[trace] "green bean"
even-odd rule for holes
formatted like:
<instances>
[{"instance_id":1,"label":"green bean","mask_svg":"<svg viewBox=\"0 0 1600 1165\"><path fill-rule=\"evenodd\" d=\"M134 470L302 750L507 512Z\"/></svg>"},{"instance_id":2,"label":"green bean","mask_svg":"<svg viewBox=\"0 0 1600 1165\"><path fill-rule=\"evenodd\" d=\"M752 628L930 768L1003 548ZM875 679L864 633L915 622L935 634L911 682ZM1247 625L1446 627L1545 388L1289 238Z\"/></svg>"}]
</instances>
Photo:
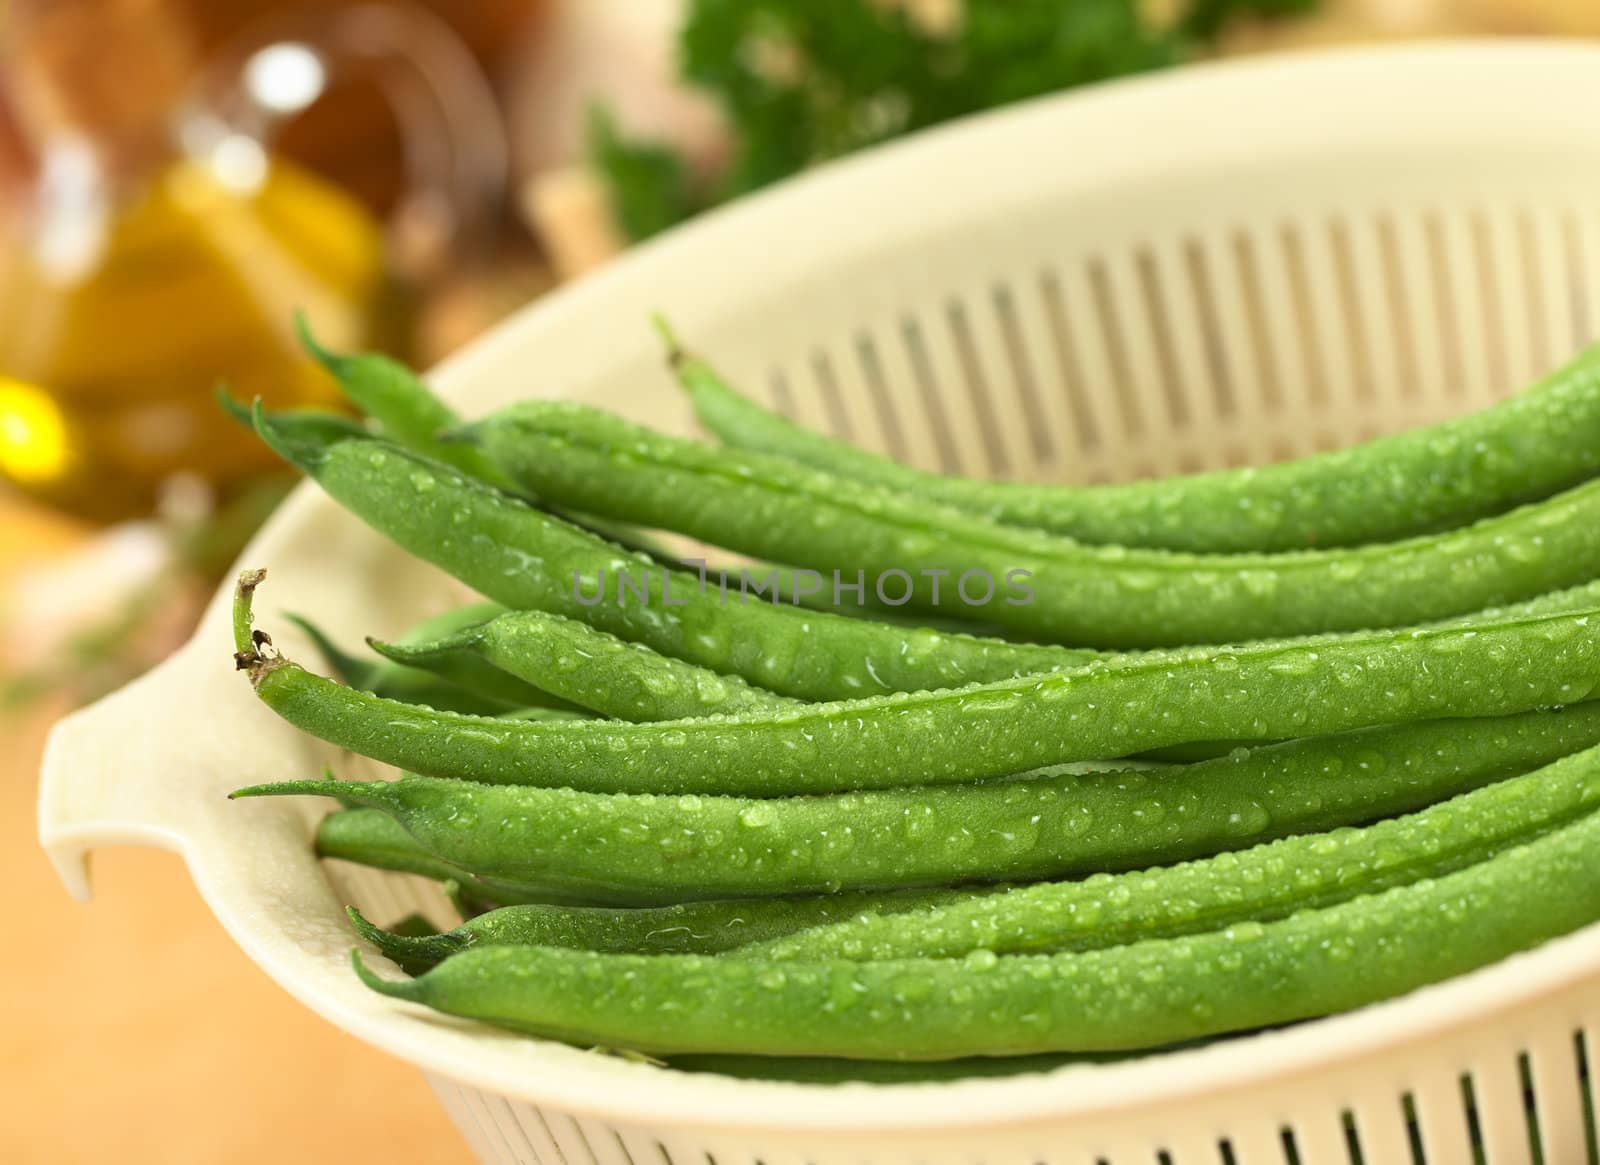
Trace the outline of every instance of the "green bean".
<instances>
[{"instance_id":1,"label":"green bean","mask_svg":"<svg viewBox=\"0 0 1600 1165\"><path fill-rule=\"evenodd\" d=\"M466 481L431 462L377 441L338 441L313 420L302 430L298 414L262 415L261 426L279 452L319 480L337 500L418 555L438 563L483 593L499 593L507 605L540 609L574 617L662 652L803 700L828 700L889 691L929 689L1079 666L1101 653L924 631L907 634L904 627L811 612L730 594L725 602L713 586L702 590L693 572L667 573L481 484ZM550 585L550 576L592 578L601 572L627 571L656 604L610 602L586 608L565 585ZM1600 580L1502 608L1506 618L1600 607ZM487 534L466 548L438 531L459 524L483 529ZM660 601L670 592L674 606L664 610Z\"/></svg>"},{"instance_id":2,"label":"green bean","mask_svg":"<svg viewBox=\"0 0 1600 1165\"><path fill-rule=\"evenodd\" d=\"M472 918L450 931L416 938L373 926L352 907L349 912L359 932L382 954L406 968L431 966L471 946L538 945L623 953L713 953L864 915L891 914L974 894L946 890L891 893L847 893L786 898L701 901L643 908L567 907L542 904L506 906Z\"/></svg>"},{"instance_id":3,"label":"green bean","mask_svg":"<svg viewBox=\"0 0 1600 1165\"><path fill-rule=\"evenodd\" d=\"M912 959L877 962L740 960L721 956L600 954L543 947L495 947L467 950L413 980L382 980L354 956L357 973L372 989L446 1012L557 1039L662 1054L705 1052L911 1060L1145 1048L1323 1015L1385 999L1503 958L1600 919L1600 815L1592 815L1466 869L1263 924L1248 921L1218 931L1062 955L999 955L981 950L963 959Z\"/></svg>"},{"instance_id":4,"label":"green bean","mask_svg":"<svg viewBox=\"0 0 1600 1165\"><path fill-rule=\"evenodd\" d=\"M313 337L303 317L297 317L297 328L302 345L334 378L351 401L377 424L383 435L400 446L453 467L482 482L521 496L521 491L479 451L459 441L440 439L460 424L459 416L406 366L380 353L335 354L322 347ZM655 548L654 540L638 529L591 516L565 512L555 507L542 507L611 541L628 545L629 549Z\"/></svg>"},{"instance_id":5,"label":"green bean","mask_svg":"<svg viewBox=\"0 0 1600 1165\"><path fill-rule=\"evenodd\" d=\"M257 413L258 430L279 453L317 480L331 497L403 547L509 607L535 609L571 617L657 651L795 698L813 700L937 688L1078 666L1096 654L922 630L818 612L758 597L722 596L714 583L703 588L695 572L664 570L494 489L383 441L335 438L313 424L302 429L296 415ZM592 580L603 573L615 587L611 599L591 606L580 600L576 579ZM620 573L634 581L649 600L636 602L619 584Z\"/></svg>"},{"instance_id":6,"label":"green bean","mask_svg":"<svg viewBox=\"0 0 1600 1165\"><path fill-rule=\"evenodd\" d=\"M1013 525L1042 528L1089 542L1202 552L1279 551L1388 541L1467 522L1570 488L1600 471L1600 345L1590 349L1525 392L1476 414L1372 440L1354 447L1274 465L1107 486L1081 487L970 479L922 471L797 426L733 391L706 362L685 354L669 339L673 366L702 424L730 446L787 457L847 479L874 484Z\"/></svg>"},{"instance_id":7,"label":"green bean","mask_svg":"<svg viewBox=\"0 0 1600 1165\"><path fill-rule=\"evenodd\" d=\"M1005 776L1063 762L1095 760L1193 740L1288 738L1429 717L1500 715L1584 701L1600 686L1600 644L1587 615L1561 615L1451 629L1377 633L1314 646L1273 645L1092 663L1081 669L964 688L656 723L522 723L447 713L377 698L316 676L273 651L251 627L250 600L259 576L246 572L235 603L236 665L247 672L259 698L288 722L330 743L423 775L512 784L563 785L591 792L704 793L768 796L949 783Z\"/></svg>"},{"instance_id":8,"label":"green bean","mask_svg":"<svg viewBox=\"0 0 1600 1165\"><path fill-rule=\"evenodd\" d=\"M480 715L499 715L530 707L570 707L565 701L476 660L453 661L461 666L429 670L383 659L373 660L358 658L335 643L323 629L303 616L286 614L312 641L337 676L352 687L384 697L443 710ZM465 627L470 615L484 621L503 609L494 604L476 604L444 615L408 633L407 639L417 634L440 636L451 628Z\"/></svg>"},{"instance_id":9,"label":"green bean","mask_svg":"<svg viewBox=\"0 0 1600 1165\"><path fill-rule=\"evenodd\" d=\"M428 853L387 814L372 809L346 808L324 817L318 825L315 844L317 855L381 869L414 874L441 882L459 884L470 899L483 904L504 905L547 903L588 904L588 900L567 895L552 887L490 876L481 877Z\"/></svg>"},{"instance_id":10,"label":"green bean","mask_svg":"<svg viewBox=\"0 0 1600 1165\"><path fill-rule=\"evenodd\" d=\"M315 846L318 856L348 861L381 869L414 874L439 881L457 878L464 872L428 853L396 822L386 814L372 809L349 807L328 815L319 823Z\"/></svg>"},{"instance_id":11,"label":"green bean","mask_svg":"<svg viewBox=\"0 0 1600 1165\"><path fill-rule=\"evenodd\" d=\"M316 440L329 443L347 439L371 439L372 433L362 420L342 412L315 408L300 408L292 411L297 428L307 440ZM232 419L247 428L255 428L255 411L259 404L259 398L251 405L247 405L231 396L225 388L219 387L215 394L215 399L223 411Z\"/></svg>"},{"instance_id":12,"label":"green bean","mask_svg":"<svg viewBox=\"0 0 1600 1165\"><path fill-rule=\"evenodd\" d=\"M494 701L508 708L524 709L538 707L571 711L581 707L548 688L529 682L494 665L476 654L465 652L429 652L424 646L471 634L470 628L411 644L405 641L390 643L368 637L367 645L386 659L392 667L422 673Z\"/></svg>"},{"instance_id":13,"label":"green bean","mask_svg":"<svg viewBox=\"0 0 1600 1165\"><path fill-rule=\"evenodd\" d=\"M1213 930L1245 921L1264 922L1464 868L1600 809L1600 781L1582 779L1597 759L1586 752L1403 816L1360 828L1301 834L1241 851L1146 871L1094 875L1080 882L1031 884L980 900L941 901L889 919L862 916L739 948L739 958L880 959L960 956L977 949L1016 953L1086 950ZM1600 729L1600 709L1586 704L1587 718ZM1590 746L1600 741L1600 730L1589 734Z\"/></svg>"},{"instance_id":14,"label":"green bean","mask_svg":"<svg viewBox=\"0 0 1600 1165\"><path fill-rule=\"evenodd\" d=\"M482 624L430 642L401 646L369 641L376 651L397 662L423 668L453 668L470 664L493 667L573 703L611 717L636 722L688 718L716 713L798 706L795 700L754 687L737 677L726 676L652 651L564 617L533 611L510 612Z\"/></svg>"},{"instance_id":15,"label":"green bean","mask_svg":"<svg viewBox=\"0 0 1600 1165\"><path fill-rule=\"evenodd\" d=\"M1484 720L1426 722L1281 743L1198 764L1162 770L1065 771L1052 769L1012 781L769 800L715 796L610 795L410 777L393 782L292 781L241 790L236 796L316 794L386 811L428 852L462 869L622 905L714 898L869 890L1056 877L1135 868L1241 848L1290 834L1321 831L1417 808L1600 742L1600 703L1563 711Z\"/></svg>"},{"instance_id":16,"label":"green bean","mask_svg":"<svg viewBox=\"0 0 1600 1165\"><path fill-rule=\"evenodd\" d=\"M398 920L389 931L379 931L398 944L418 941L438 936L441 932L421 913L414 912ZM392 953L384 951L385 955L405 972L411 975L421 974L435 965L436 960L411 956L406 950L397 949ZM358 931L366 921L357 915L354 907L346 910L357 922ZM463 917L471 917L467 910L460 910Z\"/></svg>"},{"instance_id":17,"label":"green bean","mask_svg":"<svg viewBox=\"0 0 1600 1165\"><path fill-rule=\"evenodd\" d=\"M296 314L297 335L304 349L331 375L352 403L379 426L383 434L398 444L498 487L512 487L505 475L478 450L459 442L440 440L440 435L458 426L461 418L405 365L379 353L336 354L322 347L314 338L304 315Z\"/></svg>"},{"instance_id":18,"label":"green bean","mask_svg":"<svg viewBox=\"0 0 1600 1165\"><path fill-rule=\"evenodd\" d=\"M599 410L566 401L536 401L510 406L469 429L491 458L526 488L578 508L686 533L738 551L819 571L864 572L877 591L914 609L1012 626L1038 639L1111 648L1225 642L1414 624L1527 598L1600 575L1600 480L1465 528L1394 543L1342 549L1225 556L1082 544L1034 530L1005 526L916 498L836 478L781 459L660 435Z\"/></svg>"}]
</instances>

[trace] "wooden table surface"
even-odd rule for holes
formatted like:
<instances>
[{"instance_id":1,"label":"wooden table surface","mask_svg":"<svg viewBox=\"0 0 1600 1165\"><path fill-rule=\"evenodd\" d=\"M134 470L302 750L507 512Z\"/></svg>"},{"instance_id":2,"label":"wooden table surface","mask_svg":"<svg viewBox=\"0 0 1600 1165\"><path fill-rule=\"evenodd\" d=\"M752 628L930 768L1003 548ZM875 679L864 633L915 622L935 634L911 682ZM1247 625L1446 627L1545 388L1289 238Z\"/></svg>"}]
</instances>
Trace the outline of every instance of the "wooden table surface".
<instances>
[{"instance_id":1,"label":"wooden table surface","mask_svg":"<svg viewBox=\"0 0 1600 1165\"><path fill-rule=\"evenodd\" d=\"M347 1036L291 999L242 954L202 903L178 856L124 847L95 853L92 863L94 900L84 905L70 899L36 841L35 797L40 751L53 709L40 708L20 720L0 721L0 885L5 887L4 925L8 950L0 1001L0 1161L12 1165L62 1165L116 1161L126 1165L252 1165L290 1161L455 1165L473 1160L418 1071ZM18 558L71 538L58 527L0 498L0 582Z\"/></svg>"}]
</instances>

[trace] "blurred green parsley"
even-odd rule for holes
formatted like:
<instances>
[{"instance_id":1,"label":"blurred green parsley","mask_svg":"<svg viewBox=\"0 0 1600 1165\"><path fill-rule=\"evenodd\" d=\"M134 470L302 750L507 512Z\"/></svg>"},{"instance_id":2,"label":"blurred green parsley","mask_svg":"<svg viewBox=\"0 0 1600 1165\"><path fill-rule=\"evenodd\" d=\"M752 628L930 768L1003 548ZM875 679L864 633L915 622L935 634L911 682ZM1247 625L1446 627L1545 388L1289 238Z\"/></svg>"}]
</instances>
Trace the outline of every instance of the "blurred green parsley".
<instances>
[{"instance_id":1,"label":"blurred green parsley","mask_svg":"<svg viewBox=\"0 0 1600 1165\"><path fill-rule=\"evenodd\" d=\"M1236 18L1285 15L1312 10L1319 0L1184 0L1169 20L1152 19L1141 0L964 0L952 29L923 29L902 7L865 0L693 0L679 39L679 63L683 81L708 93L721 107L730 125L734 151L725 171L711 181L695 175L684 158L666 145L627 139L604 108L593 112L589 128L591 158L607 182L618 221L630 238L643 239L705 208L796 173L809 165L976 111L1079 85L1175 65L1205 53Z\"/></svg>"}]
</instances>

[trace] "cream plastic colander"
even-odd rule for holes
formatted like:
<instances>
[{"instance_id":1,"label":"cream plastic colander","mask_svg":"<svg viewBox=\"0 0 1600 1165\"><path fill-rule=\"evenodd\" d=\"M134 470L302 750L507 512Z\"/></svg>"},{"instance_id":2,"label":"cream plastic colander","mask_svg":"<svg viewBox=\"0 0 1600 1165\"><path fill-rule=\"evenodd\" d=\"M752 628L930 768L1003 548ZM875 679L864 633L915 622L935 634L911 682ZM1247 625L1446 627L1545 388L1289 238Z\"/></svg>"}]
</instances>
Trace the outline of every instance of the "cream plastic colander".
<instances>
[{"instance_id":1,"label":"cream plastic colander","mask_svg":"<svg viewBox=\"0 0 1600 1165\"><path fill-rule=\"evenodd\" d=\"M675 232L526 311L439 371L435 383L470 415L530 394L578 397L675 431L691 427L644 318L658 308L741 384L805 422L924 465L973 473L1094 481L1258 461L1324 448L1479 407L1557 364L1600 329L1600 47L1471 43L1287 57L1197 68L1034 103L925 135L818 172ZM1479 972L1363 1011L1176 1054L1010 1079L932 1085L804 1086L685 1075L447 1020L369 993L349 973L346 900L383 919L439 902L425 883L315 863L307 848L311 806L224 800L231 787L310 772L327 754L258 705L231 666L225 595L217 598L195 640L144 680L60 723L49 744L40 802L40 836L74 895L87 897L86 851L129 841L180 851L221 922L270 976L334 1024L423 1068L483 1161L566 1165L1090 1164L1467 1163L1476 1137L1489 1165L1530 1163L1534 1137L1552 1165L1594 1160L1581 1064L1600 1058L1600 926ZM243 560L270 568L260 620L291 654L313 656L280 616L286 604L332 626L385 635L446 599L442 577L393 549L309 487L295 494Z\"/></svg>"}]
</instances>

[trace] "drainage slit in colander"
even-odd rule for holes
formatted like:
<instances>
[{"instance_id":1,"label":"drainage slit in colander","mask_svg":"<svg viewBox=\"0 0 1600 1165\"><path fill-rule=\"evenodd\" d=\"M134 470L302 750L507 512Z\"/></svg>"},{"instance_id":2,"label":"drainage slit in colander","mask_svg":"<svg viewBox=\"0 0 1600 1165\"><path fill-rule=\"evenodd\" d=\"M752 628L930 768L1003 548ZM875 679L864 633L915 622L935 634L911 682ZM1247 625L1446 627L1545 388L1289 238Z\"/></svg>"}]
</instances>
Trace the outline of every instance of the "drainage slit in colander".
<instances>
[{"instance_id":1,"label":"drainage slit in colander","mask_svg":"<svg viewBox=\"0 0 1600 1165\"><path fill-rule=\"evenodd\" d=\"M1300 363L1304 378L1301 384L1284 386L1288 391L1301 393L1313 406L1325 407L1331 398L1317 332L1315 311L1310 288L1304 239L1294 224L1286 222L1280 225L1278 236L1288 286L1289 308L1295 331L1296 348L1301 357Z\"/></svg>"},{"instance_id":2,"label":"drainage slit in colander","mask_svg":"<svg viewBox=\"0 0 1600 1165\"><path fill-rule=\"evenodd\" d=\"M1469 1143L1474 1147L1474 1157L1481 1157L1485 1151L1485 1144L1482 1114L1477 1101L1477 1092L1475 1079L1471 1073L1462 1073L1459 1079L1463 1110L1468 1128Z\"/></svg>"},{"instance_id":3,"label":"drainage slit in colander","mask_svg":"<svg viewBox=\"0 0 1600 1165\"><path fill-rule=\"evenodd\" d=\"M499 1096L485 1096L485 1108L491 1119L497 1140L506 1146L507 1160L518 1160L533 1154L534 1149L516 1116L513 1105L507 1098ZM514 1143L520 1140L520 1147Z\"/></svg>"},{"instance_id":4,"label":"drainage slit in colander","mask_svg":"<svg viewBox=\"0 0 1600 1165\"><path fill-rule=\"evenodd\" d=\"M1425 1152L1420 1121L1418 1116L1415 1095L1410 1091L1405 1091L1400 1098L1401 1119L1405 1129L1413 1165L1429 1165Z\"/></svg>"},{"instance_id":5,"label":"drainage slit in colander","mask_svg":"<svg viewBox=\"0 0 1600 1165\"><path fill-rule=\"evenodd\" d=\"M1343 1132L1346 1152L1350 1165L1369 1165L1364 1154L1355 1117L1348 1108L1340 1113L1340 1121ZM1369 1164L1380 1165L1376 1161Z\"/></svg>"},{"instance_id":6,"label":"drainage slit in colander","mask_svg":"<svg viewBox=\"0 0 1600 1165\"><path fill-rule=\"evenodd\" d=\"M1442 214L1430 211L1424 218L1424 229L1431 279L1432 300L1436 309L1441 342L1440 351L1445 372L1444 384L1447 395L1459 398L1467 394L1463 332L1459 319L1457 285L1452 277L1446 243L1446 227Z\"/></svg>"},{"instance_id":7,"label":"drainage slit in colander","mask_svg":"<svg viewBox=\"0 0 1600 1165\"><path fill-rule=\"evenodd\" d=\"M1011 476L1014 466L999 432L999 423L994 414L995 398L998 387L992 378L986 375L978 356L965 305L955 298L945 304L945 314L961 375L967 387L967 398L971 404L989 476Z\"/></svg>"},{"instance_id":8,"label":"drainage slit in colander","mask_svg":"<svg viewBox=\"0 0 1600 1165\"><path fill-rule=\"evenodd\" d=\"M1529 1053L1525 1051L1517 1055L1518 1077L1523 1095L1523 1107L1525 1131L1532 1160L1538 1162L1546 1160L1543 1144L1544 1139L1540 1109L1541 1091L1534 1075Z\"/></svg>"},{"instance_id":9,"label":"drainage slit in colander","mask_svg":"<svg viewBox=\"0 0 1600 1165\"><path fill-rule=\"evenodd\" d=\"M1108 367L1109 381L1103 389L1112 395L1125 437L1134 438L1144 433L1145 423L1141 414L1110 284L1110 277L1104 260L1096 257L1088 260L1086 267L1092 302Z\"/></svg>"},{"instance_id":10,"label":"drainage slit in colander","mask_svg":"<svg viewBox=\"0 0 1600 1165\"><path fill-rule=\"evenodd\" d=\"M510 1160L510 1147L503 1133L495 1127L495 1121L488 1109L486 1096L474 1090L463 1089L458 1093L462 1109L469 1114L473 1127L477 1134L476 1143L488 1149L493 1160Z\"/></svg>"},{"instance_id":11,"label":"drainage slit in colander","mask_svg":"<svg viewBox=\"0 0 1600 1165\"><path fill-rule=\"evenodd\" d=\"M1191 236L1183 240L1182 251L1189 292L1198 323L1203 357L1211 385L1216 417L1227 420L1237 415L1238 404L1218 313L1217 291L1214 287L1204 250L1199 240Z\"/></svg>"},{"instance_id":12,"label":"drainage slit in colander","mask_svg":"<svg viewBox=\"0 0 1600 1165\"><path fill-rule=\"evenodd\" d=\"M1498 303L1497 280L1501 277L1494 259L1488 219L1482 210L1473 210L1468 216L1471 267L1478 301L1480 333L1483 339L1490 394L1496 396L1505 392L1510 383L1509 358L1504 320Z\"/></svg>"},{"instance_id":13,"label":"drainage slit in colander","mask_svg":"<svg viewBox=\"0 0 1600 1165\"><path fill-rule=\"evenodd\" d=\"M1585 274L1583 282L1586 290L1588 325L1584 338L1586 342L1592 338L1600 338L1600 215L1589 212L1586 208L1579 223L1579 232L1582 239L1582 267Z\"/></svg>"},{"instance_id":14,"label":"drainage slit in colander","mask_svg":"<svg viewBox=\"0 0 1600 1165\"><path fill-rule=\"evenodd\" d=\"M1163 293L1155 256L1148 247L1140 247L1136 253L1135 268L1152 339L1162 395L1172 426L1179 429L1187 428L1190 420L1190 412L1174 347L1173 326L1169 305Z\"/></svg>"},{"instance_id":15,"label":"drainage slit in colander","mask_svg":"<svg viewBox=\"0 0 1600 1165\"><path fill-rule=\"evenodd\" d=\"M1593 1068L1589 1053L1589 1038L1586 1030L1581 1028L1574 1033L1575 1055L1587 1154L1588 1165L1600 1165L1600 1080Z\"/></svg>"},{"instance_id":16,"label":"drainage slit in colander","mask_svg":"<svg viewBox=\"0 0 1600 1165\"><path fill-rule=\"evenodd\" d=\"M1414 401L1421 395L1421 379L1418 359L1414 341L1414 329L1408 297L1405 293L1405 280L1395 222L1391 215L1380 212L1374 221L1384 294L1381 308L1391 321L1390 334L1394 346L1398 395Z\"/></svg>"},{"instance_id":17,"label":"drainage slit in colander","mask_svg":"<svg viewBox=\"0 0 1600 1165\"><path fill-rule=\"evenodd\" d=\"M898 460L908 460L908 441L898 412L891 404L882 364L875 341L870 333L863 332L857 336L854 347L868 397L885 439L886 451Z\"/></svg>"},{"instance_id":18,"label":"drainage slit in colander","mask_svg":"<svg viewBox=\"0 0 1600 1165\"><path fill-rule=\"evenodd\" d=\"M834 435L853 443L857 440L841 395L839 385L827 353L819 349L812 353L810 367L824 411L826 428Z\"/></svg>"},{"instance_id":19,"label":"drainage slit in colander","mask_svg":"<svg viewBox=\"0 0 1600 1165\"><path fill-rule=\"evenodd\" d=\"M959 470L959 460L945 410L937 392L920 323L913 317L907 316L902 321L901 330L914 380L923 404L923 409L938 456L940 470L947 473Z\"/></svg>"},{"instance_id":20,"label":"drainage slit in colander","mask_svg":"<svg viewBox=\"0 0 1600 1165\"><path fill-rule=\"evenodd\" d=\"M1394 1104L1390 1095L1381 1102L1374 1099L1345 1110L1342 1115L1346 1133L1346 1151L1352 1161L1368 1165L1423 1165L1420 1142L1409 1114L1409 1101L1403 1097L1399 1104Z\"/></svg>"},{"instance_id":21,"label":"drainage slit in colander","mask_svg":"<svg viewBox=\"0 0 1600 1165\"><path fill-rule=\"evenodd\" d=\"M781 369L773 369L767 378L768 402L773 409L786 418L795 419L796 413L796 403L786 375Z\"/></svg>"},{"instance_id":22,"label":"drainage slit in colander","mask_svg":"<svg viewBox=\"0 0 1600 1165\"><path fill-rule=\"evenodd\" d=\"M518 1103L509 1105L513 1121L528 1147L530 1157L535 1161L546 1162L550 1165L566 1165L567 1159L564 1151L553 1133L541 1108L533 1104Z\"/></svg>"},{"instance_id":23,"label":"drainage slit in colander","mask_svg":"<svg viewBox=\"0 0 1600 1165\"><path fill-rule=\"evenodd\" d=\"M1327 233L1337 291L1337 307L1343 318L1343 328L1339 333L1350 360L1351 395L1357 400L1369 404L1377 399L1375 366L1371 340L1362 317L1362 298L1357 286L1356 263L1351 224L1340 218L1330 218L1327 223Z\"/></svg>"},{"instance_id":24,"label":"drainage slit in colander","mask_svg":"<svg viewBox=\"0 0 1600 1165\"><path fill-rule=\"evenodd\" d=\"M991 289L991 299L1011 376L1022 411L1034 459L1044 462L1053 461L1056 457L1052 431L1041 398L1037 376L1030 361L1022 335L1015 299L1009 285L997 284Z\"/></svg>"},{"instance_id":25,"label":"drainage slit in colander","mask_svg":"<svg viewBox=\"0 0 1600 1165\"><path fill-rule=\"evenodd\" d=\"M1277 359L1272 345L1264 292L1264 282L1259 260L1250 234L1240 229L1233 235L1233 252L1253 351L1258 372L1258 389L1263 410L1269 412L1281 409L1284 393Z\"/></svg>"},{"instance_id":26,"label":"drainage slit in colander","mask_svg":"<svg viewBox=\"0 0 1600 1165\"><path fill-rule=\"evenodd\" d=\"M1550 350L1548 321L1557 308L1556 304L1546 302L1544 277L1546 264L1537 224L1530 209L1521 207L1515 217L1526 297L1527 331L1531 348L1530 355L1535 375L1541 370L1554 366L1557 358Z\"/></svg>"},{"instance_id":27,"label":"drainage slit in colander","mask_svg":"<svg viewBox=\"0 0 1600 1165\"><path fill-rule=\"evenodd\" d=\"M1053 271L1045 270L1040 273L1038 289L1043 304L1056 362L1059 382L1065 395L1080 451L1091 453L1099 450L1103 443L1101 429L1085 396L1082 368L1066 319L1064 298L1059 279Z\"/></svg>"},{"instance_id":28,"label":"drainage slit in colander","mask_svg":"<svg viewBox=\"0 0 1600 1165\"><path fill-rule=\"evenodd\" d=\"M630 1165L633 1159L619 1132L605 1125L598 1125L595 1129L601 1143L597 1145L582 1121L572 1114L557 1114L571 1131L572 1149L564 1152L564 1159L571 1165L582 1165L576 1161L580 1152L589 1165L616 1165L617 1159L604 1151L604 1132L610 1132L611 1138L616 1144L622 1162ZM547 1126L554 1128L547 1119Z\"/></svg>"},{"instance_id":29,"label":"drainage slit in colander","mask_svg":"<svg viewBox=\"0 0 1600 1165\"><path fill-rule=\"evenodd\" d=\"M1569 208L1561 213L1562 254L1564 259L1563 280L1567 290L1572 331L1570 338L1571 351L1575 353L1586 345L1594 333L1590 317L1590 296L1583 275L1583 249L1581 229L1575 213Z\"/></svg>"}]
</instances>

